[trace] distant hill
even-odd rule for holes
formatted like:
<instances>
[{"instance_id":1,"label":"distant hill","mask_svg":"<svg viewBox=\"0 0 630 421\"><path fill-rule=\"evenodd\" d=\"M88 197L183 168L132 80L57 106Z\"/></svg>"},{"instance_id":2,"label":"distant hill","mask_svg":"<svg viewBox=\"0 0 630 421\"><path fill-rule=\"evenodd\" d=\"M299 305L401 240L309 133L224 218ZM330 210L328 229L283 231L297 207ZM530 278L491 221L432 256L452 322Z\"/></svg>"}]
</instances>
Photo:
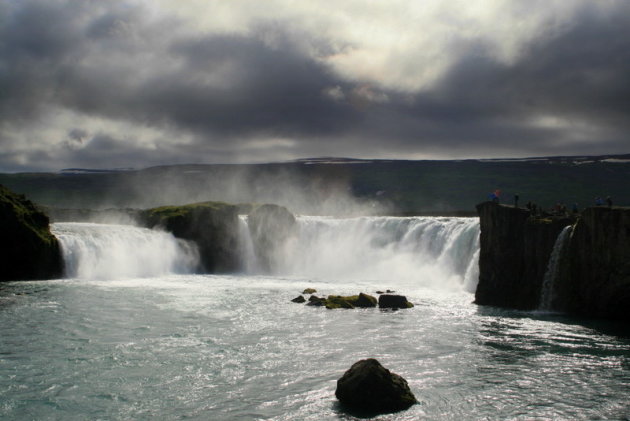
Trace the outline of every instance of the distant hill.
<instances>
[{"instance_id":1,"label":"distant hill","mask_svg":"<svg viewBox=\"0 0 630 421\"><path fill-rule=\"evenodd\" d=\"M233 203L270 202L281 204L298 213L313 214L355 214L378 213L401 214L444 214L474 212L474 204L487 199L490 192L500 188L502 203L513 203L515 193L519 195L521 206L530 201L546 208L560 202L570 205L577 202L581 208L592 205L597 196L611 196L615 205L630 206L630 154L587 157L546 157L523 159L452 160L407 161L403 160L363 160L339 158L316 158L280 163L224 165L178 165L154 167L138 170L107 170L69 169L54 173L34 173L0 174L0 183L42 205L66 208L144 208L169 204L180 204L204 201L224 201Z\"/></svg>"}]
</instances>

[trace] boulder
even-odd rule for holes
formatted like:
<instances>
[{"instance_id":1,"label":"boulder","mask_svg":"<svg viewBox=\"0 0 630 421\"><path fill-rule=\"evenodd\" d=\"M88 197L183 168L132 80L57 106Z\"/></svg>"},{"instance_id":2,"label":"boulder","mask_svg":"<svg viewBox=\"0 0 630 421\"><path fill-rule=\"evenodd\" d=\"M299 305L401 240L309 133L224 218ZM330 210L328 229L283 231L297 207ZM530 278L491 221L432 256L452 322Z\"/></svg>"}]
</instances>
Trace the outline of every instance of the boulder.
<instances>
[{"instance_id":1,"label":"boulder","mask_svg":"<svg viewBox=\"0 0 630 421\"><path fill-rule=\"evenodd\" d=\"M299 295L299 296L291 300L292 302L297 303L305 303L306 301L306 299L301 295Z\"/></svg>"},{"instance_id":2,"label":"boulder","mask_svg":"<svg viewBox=\"0 0 630 421\"><path fill-rule=\"evenodd\" d=\"M314 296L316 295L311 295L308 300L308 301L307 305L312 306L325 306L326 304L326 299L322 297Z\"/></svg>"},{"instance_id":3,"label":"boulder","mask_svg":"<svg viewBox=\"0 0 630 421\"><path fill-rule=\"evenodd\" d=\"M0 281L38 279L49 279L62 277L63 269L63 260L58 240L50 232L48 216L40 210L37 206L22 195L19 195L0 185L0 233L2 233L2 245L0 249Z\"/></svg>"},{"instance_id":4,"label":"boulder","mask_svg":"<svg viewBox=\"0 0 630 421\"><path fill-rule=\"evenodd\" d=\"M329 295L325 301L325 305L327 309L339 309L337 308L352 309L356 307L350 301L351 297Z\"/></svg>"},{"instance_id":5,"label":"boulder","mask_svg":"<svg viewBox=\"0 0 630 421\"><path fill-rule=\"evenodd\" d=\"M305 294L313 294L317 292L317 290L312 288L308 288L304 289L302 293Z\"/></svg>"},{"instance_id":6,"label":"boulder","mask_svg":"<svg viewBox=\"0 0 630 421\"><path fill-rule=\"evenodd\" d=\"M348 309L357 308L363 308L376 307L377 303L376 298L367 294L361 293L359 295L347 296L343 296L329 295L325 301L326 308L331 309L344 308Z\"/></svg>"},{"instance_id":7,"label":"boulder","mask_svg":"<svg viewBox=\"0 0 630 421\"><path fill-rule=\"evenodd\" d=\"M202 266L201 271L209 273L222 273L231 272L240 269L239 246L239 224L238 211L236 206L220 202L204 202L180 206L167 206L145 210L139 214L140 221L149 228L160 227L171 233L176 237L192 241L196 244L198 248Z\"/></svg>"},{"instance_id":8,"label":"boulder","mask_svg":"<svg viewBox=\"0 0 630 421\"><path fill-rule=\"evenodd\" d=\"M378 304L379 308L398 309L402 309L411 308L415 306L407 300L406 296L398 295L383 294L379 296Z\"/></svg>"},{"instance_id":9,"label":"boulder","mask_svg":"<svg viewBox=\"0 0 630 421\"><path fill-rule=\"evenodd\" d=\"M295 216L284 207L271 204L257 206L248 216L248 225L255 253L262 271L273 272L286 255L287 249L290 245L290 240L294 238L297 227Z\"/></svg>"},{"instance_id":10,"label":"boulder","mask_svg":"<svg viewBox=\"0 0 630 421\"><path fill-rule=\"evenodd\" d=\"M352 411L375 414L397 412L408 408L417 402L405 379L383 367L376 359L370 358L356 362L351 367L337 382L337 386L335 394L340 403Z\"/></svg>"}]
</instances>

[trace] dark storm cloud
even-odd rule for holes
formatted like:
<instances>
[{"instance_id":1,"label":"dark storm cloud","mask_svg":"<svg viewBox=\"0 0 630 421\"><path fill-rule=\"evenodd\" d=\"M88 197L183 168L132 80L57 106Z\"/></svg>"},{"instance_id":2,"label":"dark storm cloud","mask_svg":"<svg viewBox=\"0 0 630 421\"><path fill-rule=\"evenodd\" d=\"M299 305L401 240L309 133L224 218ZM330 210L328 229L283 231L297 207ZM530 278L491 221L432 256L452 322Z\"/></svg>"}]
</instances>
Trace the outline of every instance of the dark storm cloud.
<instances>
[{"instance_id":1,"label":"dark storm cloud","mask_svg":"<svg viewBox=\"0 0 630 421\"><path fill-rule=\"evenodd\" d=\"M513 61L499 60L484 38L462 38L452 51L443 51L453 62L433 83L416 91L340 75L326 60L349 46L281 24L259 24L249 31L232 34L194 31L180 17L156 14L138 3L114 2L24 1L5 3L0 9L0 142L4 150L0 160L0 168L19 168L18 157L29 163L29 148L52 159L65 160L61 166L93 165L101 157L115 166L193 161L274 159L247 146L254 139L284 138L294 140L294 146L276 146L289 156L338 155L406 158L410 154L467 157L497 153L506 156L627 152L630 104L630 4L616 1L614 11L599 12L596 4L584 6L570 25L536 35ZM146 146L114 129L88 127L89 122L53 120L62 126L60 139L34 139L25 130L55 116L55 110L69 110L77 115L169 133ZM179 138L178 133L191 139L180 146L167 138ZM584 139L583 127L591 127L594 139Z\"/></svg>"}]
</instances>

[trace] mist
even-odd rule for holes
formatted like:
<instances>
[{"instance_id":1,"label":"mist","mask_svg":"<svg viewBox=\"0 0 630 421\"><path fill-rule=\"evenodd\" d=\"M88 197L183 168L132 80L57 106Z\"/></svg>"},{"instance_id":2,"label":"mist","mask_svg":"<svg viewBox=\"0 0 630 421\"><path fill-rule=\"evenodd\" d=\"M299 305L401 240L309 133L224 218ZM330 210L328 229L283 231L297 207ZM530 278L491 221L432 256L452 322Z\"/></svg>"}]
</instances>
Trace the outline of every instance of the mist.
<instances>
[{"instance_id":1,"label":"mist","mask_svg":"<svg viewBox=\"0 0 630 421\"><path fill-rule=\"evenodd\" d=\"M109 209L144 209L163 206L215 201L241 205L271 203L284 206L294 213L306 215L354 216L386 213L390 206L383 198L373 195L359 197L354 190L347 170L333 165L325 172L311 170L311 166L301 163L291 165L277 165L273 164L244 166L222 165L215 166L193 165L154 167L145 170L104 174L68 174L68 183L77 183L65 194L39 198L43 204L56 208L87 209L99 210L90 221L97 217L97 222L117 222L126 218Z\"/></svg>"}]
</instances>

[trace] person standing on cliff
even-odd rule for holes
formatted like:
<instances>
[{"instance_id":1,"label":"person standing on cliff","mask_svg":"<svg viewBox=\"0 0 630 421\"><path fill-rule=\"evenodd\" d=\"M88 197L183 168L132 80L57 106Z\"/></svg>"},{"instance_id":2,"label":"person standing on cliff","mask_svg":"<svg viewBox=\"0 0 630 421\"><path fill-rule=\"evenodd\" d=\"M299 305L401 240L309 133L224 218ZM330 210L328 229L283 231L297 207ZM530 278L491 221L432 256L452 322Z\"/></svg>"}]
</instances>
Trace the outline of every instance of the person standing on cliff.
<instances>
[{"instance_id":1,"label":"person standing on cliff","mask_svg":"<svg viewBox=\"0 0 630 421\"><path fill-rule=\"evenodd\" d=\"M520 195L516 194L514 196L514 207L517 208L518 206L519 196Z\"/></svg>"}]
</instances>

